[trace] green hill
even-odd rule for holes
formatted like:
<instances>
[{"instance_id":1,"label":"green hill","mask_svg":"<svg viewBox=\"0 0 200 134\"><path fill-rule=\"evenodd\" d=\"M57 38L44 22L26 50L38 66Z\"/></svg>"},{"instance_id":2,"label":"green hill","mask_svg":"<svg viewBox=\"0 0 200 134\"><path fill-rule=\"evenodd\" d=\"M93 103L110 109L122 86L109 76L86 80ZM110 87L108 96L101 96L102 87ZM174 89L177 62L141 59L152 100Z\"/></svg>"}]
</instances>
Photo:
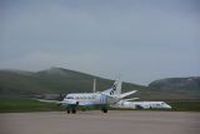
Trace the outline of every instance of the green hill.
<instances>
[{"instance_id":1,"label":"green hill","mask_svg":"<svg viewBox=\"0 0 200 134\"><path fill-rule=\"evenodd\" d=\"M161 90L173 90L171 89L176 90L200 90L200 77L189 77L185 78L170 78L162 79L154 81L151 83L149 85L150 88L155 88Z\"/></svg>"},{"instance_id":2,"label":"green hill","mask_svg":"<svg viewBox=\"0 0 200 134\"><path fill-rule=\"evenodd\" d=\"M157 92L161 93L158 95L162 95L164 98L164 99L168 98L168 99L172 98L173 99L195 99L200 100L200 77L189 77L185 78L169 78L157 80L154 81L149 84L148 88L152 93ZM164 95L165 93L165 97Z\"/></svg>"},{"instance_id":3,"label":"green hill","mask_svg":"<svg viewBox=\"0 0 200 134\"><path fill-rule=\"evenodd\" d=\"M50 68L50 69L37 72L15 71L5 70L1 70L0 73L0 93L2 96L19 95L27 96L41 94L57 94L61 93L80 92L91 92L92 90L92 85L94 77L97 81L97 90L101 91L106 89L110 87L112 85L113 81L95 76L75 71L65 69L61 68ZM141 90L145 88L146 87L142 86L137 85L128 83L124 83L123 86L124 90L122 91L135 90Z\"/></svg>"}]
</instances>

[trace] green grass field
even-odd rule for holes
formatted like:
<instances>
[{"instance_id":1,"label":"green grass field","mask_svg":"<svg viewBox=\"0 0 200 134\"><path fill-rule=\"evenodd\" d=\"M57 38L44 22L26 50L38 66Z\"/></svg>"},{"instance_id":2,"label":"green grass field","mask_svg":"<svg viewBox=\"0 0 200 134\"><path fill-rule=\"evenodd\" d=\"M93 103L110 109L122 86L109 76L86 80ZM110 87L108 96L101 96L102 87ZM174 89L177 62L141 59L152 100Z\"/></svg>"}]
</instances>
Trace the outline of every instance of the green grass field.
<instances>
[{"instance_id":1,"label":"green grass field","mask_svg":"<svg viewBox=\"0 0 200 134\"><path fill-rule=\"evenodd\" d=\"M171 105L173 107L173 111L191 111L200 112L200 102L199 101L191 102L181 101L183 102L170 102L169 105Z\"/></svg>"},{"instance_id":2,"label":"green grass field","mask_svg":"<svg viewBox=\"0 0 200 134\"><path fill-rule=\"evenodd\" d=\"M43 111L59 111L63 110L63 109L55 104L51 103L45 103L39 102L35 100L30 99L18 98L1 98L0 101L0 111L1 113L10 112L26 112Z\"/></svg>"},{"instance_id":3,"label":"green grass field","mask_svg":"<svg viewBox=\"0 0 200 134\"><path fill-rule=\"evenodd\" d=\"M31 99L19 98L0 98L0 113L13 112L27 112L52 111L62 111L65 109L61 107L60 107L53 103L47 103L39 102L35 100ZM170 111L191 111L200 112L200 102L170 102L167 104L169 104L174 108L171 110L167 110ZM161 110L157 110L155 111L159 111Z\"/></svg>"}]
</instances>

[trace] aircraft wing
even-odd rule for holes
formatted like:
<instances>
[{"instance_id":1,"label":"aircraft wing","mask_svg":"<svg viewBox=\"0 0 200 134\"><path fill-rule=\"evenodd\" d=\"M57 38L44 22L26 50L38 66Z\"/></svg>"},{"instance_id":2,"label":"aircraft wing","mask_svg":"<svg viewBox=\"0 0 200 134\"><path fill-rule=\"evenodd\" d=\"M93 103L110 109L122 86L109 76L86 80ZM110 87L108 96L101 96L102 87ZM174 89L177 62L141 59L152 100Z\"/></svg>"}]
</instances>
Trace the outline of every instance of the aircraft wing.
<instances>
[{"instance_id":1,"label":"aircraft wing","mask_svg":"<svg viewBox=\"0 0 200 134\"><path fill-rule=\"evenodd\" d=\"M128 96L137 92L137 90L133 90L133 91L128 92L118 95L110 95L104 92L100 93L102 94L107 96L107 97L119 99L123 99L123 98Z\"/></svg>"},{"instance_id":2,"label":"aircraft wing","mask_svg":"<svg viewBox=\"0 0 200 134\"><path fill-rule=\"evenodd\" d=\"M63 101L51 100L39 99L35 99L40 102L51 103L61 104L62 102Z\"/></svg>"},{"instance_id":3,"label":"aircraft wing","mask_svg":"<svg viewBox=\"0 0 200 134\"><path fill-rule=\"evenodd\" d=\"M128 92L121 94L120 94L119 98L122 99L128 96L137 92L137 90L133 90L133 91Z\"/></svg>"}]
</instances>

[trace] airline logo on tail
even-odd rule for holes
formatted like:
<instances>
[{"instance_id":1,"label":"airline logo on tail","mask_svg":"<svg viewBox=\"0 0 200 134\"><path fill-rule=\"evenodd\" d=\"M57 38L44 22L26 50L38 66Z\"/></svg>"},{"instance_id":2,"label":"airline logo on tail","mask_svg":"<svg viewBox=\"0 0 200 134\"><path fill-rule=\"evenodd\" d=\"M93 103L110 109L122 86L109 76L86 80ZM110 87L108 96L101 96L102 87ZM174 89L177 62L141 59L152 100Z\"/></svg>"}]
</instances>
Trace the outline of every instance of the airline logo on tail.
<instances>
[{"instance_id":1,"label":"airline logo on tail","mask_svg":"<svg viewBox=\"0 0 200 134\"><path fill-rule=\"evenodd\" d=\"M121 93L121 82L119 81L115 81L115 82L112 86L109 91L109 95L112 95L110 96L115 95L120 95Z\"/></svg>"},{"instance_id":2,"label":"airline logo on tail","mask_svg":"<svg viewBox=\"0 0 200 134\"><path fill-rule=\"evenodd\" d=\"M114 95L114 93L116 90L116 86L115 83L112 87L112 90L110 91L110 95Z\"/></svg>"}]
</instances>

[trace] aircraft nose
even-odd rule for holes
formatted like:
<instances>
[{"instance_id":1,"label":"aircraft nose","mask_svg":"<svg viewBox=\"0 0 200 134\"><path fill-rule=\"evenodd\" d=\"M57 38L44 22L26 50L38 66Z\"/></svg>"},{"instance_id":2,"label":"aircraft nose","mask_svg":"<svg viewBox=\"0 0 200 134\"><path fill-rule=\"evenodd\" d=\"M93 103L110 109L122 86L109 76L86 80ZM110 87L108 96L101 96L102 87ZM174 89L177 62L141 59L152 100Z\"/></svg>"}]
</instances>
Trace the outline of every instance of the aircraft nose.
<instances>
[{"instance_id":1,"label":"aircraft nose","mask_svg":"<svg viewBox=\"0 0 200 134\"><path fill-rule=\"evenodd\" d=\"M167 108L171 109L172 107L170 105L166 104Z\"/></svg>"}]
</instances>

